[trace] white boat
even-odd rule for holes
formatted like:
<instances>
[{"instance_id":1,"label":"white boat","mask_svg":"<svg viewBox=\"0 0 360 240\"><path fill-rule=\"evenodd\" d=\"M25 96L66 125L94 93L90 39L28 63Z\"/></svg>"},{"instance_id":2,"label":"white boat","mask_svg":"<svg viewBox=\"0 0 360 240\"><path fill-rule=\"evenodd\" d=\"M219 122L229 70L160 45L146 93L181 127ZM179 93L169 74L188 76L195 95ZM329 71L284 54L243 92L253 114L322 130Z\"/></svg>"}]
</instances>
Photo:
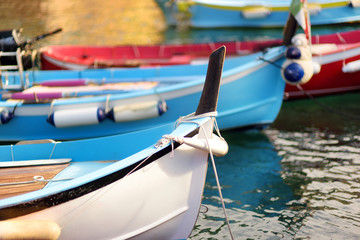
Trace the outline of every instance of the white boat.
<instances>
[{"instance_id":1,"label":"white boat","mask_svg":"<svg viewBox=\"0 0 360 240\"><path fill-rule=\"evenodd\" d=\"M227 145L225 140L213 134L214 122L225 48L220 48L211 55L206 82L196 113L180 119L177 124L173 123L150 129L119 135L84 140L61 142L50 141L32 142L0 147L0 239L157 239L185 239L190 235L198 215L205 181L209 152L221 155L227 154ZM26 181L20 177L33 175ZM29 166L24 166L25 161L29 161ZM18 178L11 178L12 172ZM54 176L50 177L50 171ZM12 166L7 165L11 162Z\"/></svg>"}]
</instances>

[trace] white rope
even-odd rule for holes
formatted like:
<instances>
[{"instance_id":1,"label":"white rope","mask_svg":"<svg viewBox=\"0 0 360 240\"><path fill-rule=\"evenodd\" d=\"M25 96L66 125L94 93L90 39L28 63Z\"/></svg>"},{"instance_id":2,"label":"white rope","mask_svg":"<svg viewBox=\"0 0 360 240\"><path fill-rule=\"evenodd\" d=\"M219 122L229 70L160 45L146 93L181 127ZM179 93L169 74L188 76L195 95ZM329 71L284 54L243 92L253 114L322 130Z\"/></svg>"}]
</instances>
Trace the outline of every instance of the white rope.
<instances>
[{"instance_id":1,"label":"white rope","mask_svg":"<svg viewBox=\"0 0 360 240\"><path fill-rule=\"evenodd\" d=\"M221 201L222 206L225 218L231 238L232 239L234 239L230 225L222 193L218 175L212 150L210 145L208 136L207 135L203 126L197 122L191 120L198 118L207 117L207 116L214 117L214 127L216 128L216 132L220 135L218 136L223 139L220 134L216 120L215 116L217 115L217 112L211 112L207 113L198 115L190 114L186 116L182 117L178 119L178 124L181 122L197 123L199 126L203 131L209 152L210 157L212 164L217 185L218 190Z\"/></svg>"},{"instance_id":2,"label":"white rope","mask_svg":"<svg viewBox=\"0 0 360 240\"><path fill-rule=\"evenodd\" d=\"M49 159L51 159L56 146L58 142L54 142L54 144L53 148L49 157Z\"/></svg>"},{"instance_id":3,"label":"white rope","mask_svg":"<svg viewBox=\"0 0 360 240\"><path fill-rule=\"evenodd\" d=\"M177 127L180 123L185 122L189 122L189 120L200 119L198 118L209 117L215 117L217 116L217 112L215 110L214 112L210 112L202 114L196 115L194 114L196 113L192 113L190 114L185 116L181 116L181 117L177 119L176 124ZM197 124L199 125L198 122Z\"/></svg>"},{"instance_id":4,"label":"white rope","mask_svg":"<svg viewBox=\"0 0 360 240\"><path fill-rule=\"evenodd\" d=\"M215 112L210 112L198 115L195 116L195 113L192 113L188 115L181 117L176 121L176 126L177 126L182 122L189 122L189 120L192 120L205 117L216 117L218 113L216 112L218 111L213 111ZM214 118L214 127L216 132L220 139L224 140L224 139L221 135L216 118ZM198 122L194 122L192 123L196 123Z\"/></svg>"},{"instance_id":5,"label":"white rope","mask_svg":"<svg viewBox=\"0 0 360 240\"><path fill-rule=\"evenodd\" d=\"M13 144L10 145L11 153L12 161L14 161L13 147Z\"/></svg>"},{"instance_id":6,"label":"white rope","mask_svg":"<svg viewBox=\"0 0 360 240\"><path fill-rule=\"evenodd\" d=\"M183 122L194 123L198 125L204 132L210 155L213 168L214 168L214 172L220 197L225 217L226 222L232 239L234 239L230 226L230 225L226 211L224 200L221 191L221 187L220 185L215 163L211 148L206 134L203 126L197 122L190 120L206 117L214 117L217 115L217 112L212 112L208 113L195 116L194 113L183 117L180 117L177 121L177 125ZM162 147L170 143L172 147L172 152L170 156L174 156L174 141L176 137L169 135L165 135L154 145L155 151L142 161L136 166L128 173L123 177L126 177L136 170L150 158L156 152L159 147ZM221 138L217 123L215 117L214 119L214 125L217 130L216 130ZM91 199L96 199L100 196L100 192L96 198L96 195L85 201L87 202ZM83 207L82 211L83 210L90 206L89 202L87 207ZM113 186L105 190L105 191L109 191ZM41 179L36 181L42 181Z\"/></svg>"},{"instance_id":7,"label":"white rope","mask_svg":"<svg viewBox=\"0 0 360 240\"><path fill-rule=\"evenodd\" d=\"M109 93L106 97L105 108L105 113L108 113L110 108L110 95Z\"/></svg>"},{"instance_id":8,"label":"white rope","mask_svg":"<svg viewBox=\"0 0 360 240\"><path fill-rule=\"evenodd\" d=\"M37 176L39 175L33 177L33 179L34 182L44 182L46 183L53 182L66 181L74 179L72 178L53 179L44 179L44 177L42 176Z\"/></svg>"}]
</instances>

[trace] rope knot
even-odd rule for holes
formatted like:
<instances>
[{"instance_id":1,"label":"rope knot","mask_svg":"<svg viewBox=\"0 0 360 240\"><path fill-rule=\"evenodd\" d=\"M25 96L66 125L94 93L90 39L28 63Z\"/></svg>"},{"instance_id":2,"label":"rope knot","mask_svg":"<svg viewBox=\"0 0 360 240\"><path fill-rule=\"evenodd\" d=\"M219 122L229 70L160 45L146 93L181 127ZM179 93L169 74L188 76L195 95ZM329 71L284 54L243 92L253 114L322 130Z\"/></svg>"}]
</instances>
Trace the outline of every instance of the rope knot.
<instances>
[{"instance_id":1,"label":"rope knot","mask_svg":"<svg viewBox=\"0 0 360 240\"><path fill-rule=\"evenodd\" d=\"M163 147L164 146L170 143L171 143L172 150L170 156L172 159L174 156L174 141L176 138L176 137L169 135L164 135L163 134L162 139L160 139L157 143L156 145L155 143L155 148Z\"/></svg>"}]
</instances>

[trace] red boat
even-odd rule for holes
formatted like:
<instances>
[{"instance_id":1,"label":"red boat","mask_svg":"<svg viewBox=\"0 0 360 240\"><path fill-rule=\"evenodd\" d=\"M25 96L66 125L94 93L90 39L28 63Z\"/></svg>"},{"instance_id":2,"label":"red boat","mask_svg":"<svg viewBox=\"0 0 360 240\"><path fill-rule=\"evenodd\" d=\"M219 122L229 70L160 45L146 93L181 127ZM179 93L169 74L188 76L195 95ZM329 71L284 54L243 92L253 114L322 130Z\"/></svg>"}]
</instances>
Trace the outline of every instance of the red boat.
<instances>
[{"instance_id":1,"label":"red boat","mask_svg":"<svg viewBox=\"0 0 360 240\"><path fill-rule=\"evenodd\" d=\"M234 42L225 42L190 44L134 46L51 46L41 49L41 61L43 70L54 70L65 69L80 70L90 68L119 67L130 67L167 65L188 64L194 64L197 60L205 58L212 51L222 45L226 46L228 57L256 52L282 43L282 39L275 39L271 40L252 41ZM356 62L360 57L360 30L351 31L324 35L317 35L312 37L312 44L313 60L321 65L321 71L317 74L307 83L301 86L306 92L298 90L298 87L287 84L285 91L285 99L303 98L308 94L315 96L356 90L360 90L360 62Z\"/></svg>"},{"instance_id":2,"label":"red boat","mask_svg":"<svg viewBox=\"0 0 360 240\"><path fill-rule=\"evenodd\" d=\"M313 75L310 81L302 85L301 86L302 91L296 86L287 84L285 88L285 99L303 98L310 94L312 96L318 96L344 92L360 90L360 30L352 31L323 36L316 36L312 38L312 60L320 65L321 69L319 73Z\"/></svg>"},{"instance_id":3,"label":"red boat","mask_svg":"<svg viewBox=\"0 0 360 240\"><path fill-rule=\"evenodd\" d=\"M271 40L246 41L206 43L184 44L151 45L103 46L81 46L67 45L51 46L40 49L41 67L42 70L80 70L92 68L125 67L154 66L160 66L186 64L190 64L195 60L203 59L207 58L212 51L224 45L226 46L227 56L242 55L263 50L269 47L281 45L282 39L273 39Z\"/></svg>"}]
</instances>

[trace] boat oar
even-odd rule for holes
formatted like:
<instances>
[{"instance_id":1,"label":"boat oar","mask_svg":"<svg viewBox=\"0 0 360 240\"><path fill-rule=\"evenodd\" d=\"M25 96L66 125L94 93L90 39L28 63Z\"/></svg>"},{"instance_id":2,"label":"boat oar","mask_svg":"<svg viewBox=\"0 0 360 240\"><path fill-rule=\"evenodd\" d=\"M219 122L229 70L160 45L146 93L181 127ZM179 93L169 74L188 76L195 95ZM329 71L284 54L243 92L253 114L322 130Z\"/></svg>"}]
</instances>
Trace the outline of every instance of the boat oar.
<instances>
[{"instance_id":1,"label":"boat oar","mask_svg":"<svg viewBox=\"0 0 360 240\"><path fill-rule=\"evenodd\" d=\"M20 44L19 43L19 47L23 47L28 44L32 44L33 43L49 36L53 35L62 31L62 28L58 28L58 29L52 31L38 36L34 37L31 39L29 39L25 41Z\"/></svg>"}]
</instances>

